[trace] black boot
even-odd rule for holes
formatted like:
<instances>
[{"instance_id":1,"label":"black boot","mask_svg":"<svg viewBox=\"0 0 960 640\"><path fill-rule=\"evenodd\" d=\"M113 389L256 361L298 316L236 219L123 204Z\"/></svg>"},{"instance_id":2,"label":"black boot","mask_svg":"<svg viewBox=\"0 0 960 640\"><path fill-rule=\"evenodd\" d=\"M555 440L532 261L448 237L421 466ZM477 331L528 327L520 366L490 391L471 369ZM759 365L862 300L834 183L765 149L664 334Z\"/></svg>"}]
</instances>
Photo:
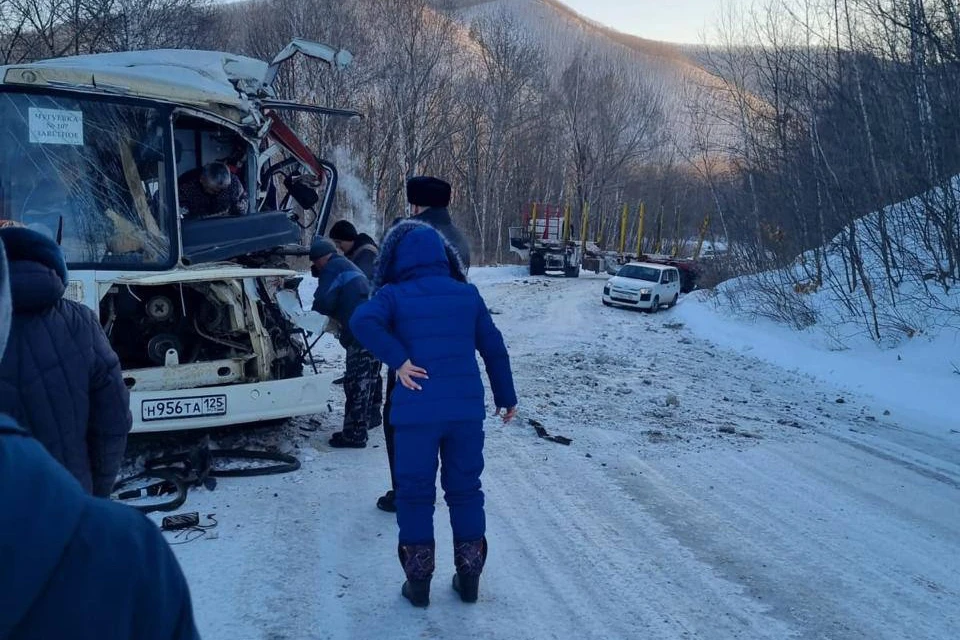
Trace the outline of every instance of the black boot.
<instances>
[{"instance_id":1,"label":"black boot","mask_svg":"<svg viewBox=\"0 0 960 640\"><path fill-rule=\"evenodd\" d=\"M434 570L434 554L435 548L434 544L424 545L402 545L398 546L398 555L407 579L402 586L402 595L410 601L413 606L420 607L427 607L429 603L430 584Z\"/></svg>"},{"instance_id":2,"label":"black boot","mask_svg":"<svg viewBox=\"0 0 960 640\"><path fill-rule=\"evenodd\" d=\"M484 537L479 540L467 542L454 542L454 554L456 573L453 579L453 587L459 594L463 602L473 603L477 601L480 576L486 560L488 550L486 538Z\"/></svg>"},{"instance_id":3,"label":"black boot","mask_svg":"<svg viewBox=\"0 0 960 640\"><path fill-rule=\"evenodd\" d=\"M376 504L378 508L386 512L396 512L395 497L395 493L393 490L389 490L382 496L378 499Z\"/></svg>"},{"instance_id":4,"label":"black boot","mask_svg":"<svg viewBox=\"0 0 960 640\"><path fill-rule=\"evenodd\" d=\"M365 448L367 443L366 431L362 431L355 433L342 431L333 433L328 443L331 447L338 448Z\"/></svg>"}]
</instances>

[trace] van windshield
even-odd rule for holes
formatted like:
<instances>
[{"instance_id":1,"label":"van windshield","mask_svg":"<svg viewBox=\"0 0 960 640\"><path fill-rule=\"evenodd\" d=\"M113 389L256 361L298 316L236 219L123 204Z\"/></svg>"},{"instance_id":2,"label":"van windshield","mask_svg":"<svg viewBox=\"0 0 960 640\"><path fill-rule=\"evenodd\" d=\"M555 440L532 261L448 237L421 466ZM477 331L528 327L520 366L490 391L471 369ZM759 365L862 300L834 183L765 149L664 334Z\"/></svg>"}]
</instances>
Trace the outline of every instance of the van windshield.
<instances>
[{"instance_id":1,"label":"van windshield","mask_svg":"<svg viewBox=\"0 0 960 640\"><path fill-rule=\"evenodd\" d=\"M150 107L60 95L4 92L0 94L0 219L15 220L56 240L59 234L67 264L74 268L103 268L171 266L175 258L171 250L171 221L164 150L169 146L169 112Z\"/></svg>"},{"instance_id":2,"label":"van windshield","mask_svg":"<svg viewBox=\"0 0 960 640\"><path fill-rule=\"evenodd\" d=\"M634 265L625 265L618 271L617 276L657 283L660 281L660 270L649 267Z\"/></svg>"}]
</instances>

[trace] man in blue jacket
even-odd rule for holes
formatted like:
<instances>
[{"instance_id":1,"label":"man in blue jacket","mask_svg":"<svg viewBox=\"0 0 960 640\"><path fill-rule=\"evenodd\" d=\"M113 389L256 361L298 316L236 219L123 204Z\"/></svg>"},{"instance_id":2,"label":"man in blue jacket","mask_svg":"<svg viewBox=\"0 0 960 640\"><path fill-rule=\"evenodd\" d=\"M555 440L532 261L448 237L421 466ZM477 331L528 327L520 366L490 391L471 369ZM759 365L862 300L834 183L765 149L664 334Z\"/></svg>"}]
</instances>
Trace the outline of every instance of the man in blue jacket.
<instances>
[{"instance_id":1,"label":"man in blue jacket","mask_svg":"<svg viewBox=\"0 0 960 640\"><path fill-rule=\"evenodd\" d=\"M333 434L329 442L330 446L337 448L365 448L367 441L367 430L381 425L382 380L380 375L381 363L354 339L349 322L356 308L369 298L369 281L358 267L337 252L336 245L324 238L318 238L312 244L309 257L312 262L312 273L318 280L313 305L313 310L334 320L339 327L339 342L346 351L346 368L343 385L346 398L342 431Z\"/></svg>"},{"instance_id":2,"label":"man in blue jacket","mask_svg":"<svg viewBox=\"0 0 960 640\"><path fill-rule=\"evenodd\" d=\"M350 324L357 339L395 372L399 381L392 394L389 419L394 427L397 520L399 525L398 555L407 578L401 592L416 606L428 606L435 547L433 521L437 459L442 461L441 482L449 508L454 540L455 588L465 602L476 602L479 579L486 557L484 498L480 478L484 466L483 453L485 409L484 388L476 358L477 350L484 360L498 414L505 409L504 422L514 418L517 401L508 354L503 341L477 288L467 283L457 252L431 226L409 220L398 224L385 237L374 281L375 295L355 311Z\"/></svg>"},{"instance_id":3,"label":"man in blue jacket","mask_svg":"<svg viewBox=\"0 0 960 640\"><path fill-rule=\"evenodd\" d=\"M94 311L80 303L63 298L69 278L61 248L51 239L33 230L19 226L0 227L0 244L4 245L9 262L13 316L9 344L0 361L0 413L6 413L32 434L80 483L85 490L99 497L109 496L121 464L132 423L128 391L124 383L120 363Z\"/></svg>"},{"instance_id":4,"label":"man in blue jacket","mask_svg":"<svg viewBox=\"0 0 960 640\"><path fill-rule=\"evenodd\" d=\"M189 590L177 560L157 527L135 509L90 496L41 444L7 415L0 414L0 615L0 640L23 640L69 638L77 640L198 640ZM5 250L0 242L0 352L2 356L10 328L11 308Z\"/></svg>"}]
</instances>

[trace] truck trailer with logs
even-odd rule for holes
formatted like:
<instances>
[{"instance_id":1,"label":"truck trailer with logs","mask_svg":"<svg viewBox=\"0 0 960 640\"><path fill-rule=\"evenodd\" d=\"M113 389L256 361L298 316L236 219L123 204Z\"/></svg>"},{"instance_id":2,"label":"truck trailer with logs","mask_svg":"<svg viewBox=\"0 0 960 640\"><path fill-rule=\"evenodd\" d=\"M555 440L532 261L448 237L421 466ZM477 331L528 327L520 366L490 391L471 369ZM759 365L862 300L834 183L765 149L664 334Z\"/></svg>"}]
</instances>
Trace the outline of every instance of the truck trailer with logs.
<instances>
[{"instance_id":1,"label":"truck trailer with logs","mask_svg":"<svg viewBox=\"0 0 960 640\"><path fill-rule=\"evenodd\" d=\"M693 258L679 257L679 248L672 254L664 254L659 251L660 240L651 241L651 251L644 251L644 205L639 206L636 251L627 251L628 206L624 205L620 219L618 244L616 250L601 249L600 240L589 242L587 234L590 225L589 206L585 204L581 215L579 236L575 233L570 206L530 203L523 212L521 225L509 228L510 251L528 264L530 276L546 275L551 272L568 277L578 277L581 270L615 274L621 266L630 262L644 262L677 267L681 278L681 292L688 293L696 288L701 269L698 258L709 222L708 217L702 225Z\"/></svg>"}]
</instances>

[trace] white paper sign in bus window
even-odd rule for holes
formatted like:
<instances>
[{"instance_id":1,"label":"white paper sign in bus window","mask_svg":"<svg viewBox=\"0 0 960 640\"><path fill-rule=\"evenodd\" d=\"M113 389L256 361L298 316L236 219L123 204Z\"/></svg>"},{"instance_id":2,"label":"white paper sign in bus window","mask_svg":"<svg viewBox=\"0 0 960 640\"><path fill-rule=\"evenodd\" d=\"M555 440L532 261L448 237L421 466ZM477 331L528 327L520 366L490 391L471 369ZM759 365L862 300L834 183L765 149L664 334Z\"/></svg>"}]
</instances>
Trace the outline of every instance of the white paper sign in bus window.
<instances>
[{"instance_id":1,"label":"white paper sign in bus window","mask_svg":"<svg viewBox=\"0 0 960 640\"><path fill-rule=\"evenodd\" d=\"M29 116L29 139L32 144L55 144L80 146L84 145L83 128L83 111L36 108L28 108Z\"/></svg>"}]
</instances>

